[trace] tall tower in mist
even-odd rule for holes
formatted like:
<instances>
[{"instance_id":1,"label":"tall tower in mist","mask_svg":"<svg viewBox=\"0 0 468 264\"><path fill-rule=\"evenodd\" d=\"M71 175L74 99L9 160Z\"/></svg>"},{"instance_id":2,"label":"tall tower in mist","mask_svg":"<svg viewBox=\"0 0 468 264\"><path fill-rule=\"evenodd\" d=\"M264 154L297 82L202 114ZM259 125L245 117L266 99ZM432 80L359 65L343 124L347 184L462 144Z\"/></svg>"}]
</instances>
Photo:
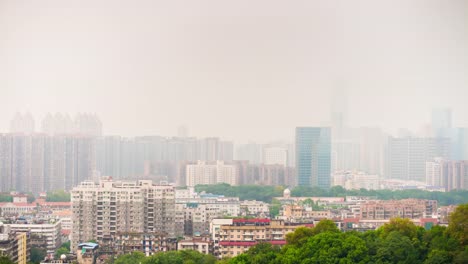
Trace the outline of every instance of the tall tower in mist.
<instances>
[{"instance_id":1,"label":"tall tower in mist","mask_svg":"<svg viewBox=\"0 0 468 264\"><path fill-rule=\"evenodd\" d=\"M20 113L16 113L10 123L10 132L13 133L24 133L29 134L34 133L35 129L35 123L34 119L30 113L29 112L23 115Z\"/></svg>"},{"instance_id":2,"label":"tall tower in mist","mask_svg":"<svg viewBox=\"0 0 468 264\"><path fill-rule=\"evenodd\" d=\"M296 134L295 142L296 146L296 163L297 181L298 185L313 186L324 188L329 188L331 180L331 132L329 127L296 127Z\"/></svg>"},{"instance_id":3,"label":"tall tower in mist","mask_svg":"<svg viewBox=\"0 0 468 264\"><path fill-rule=\"evenodd\" d=\"M346 91L344 86L344 82L341 81L336 83L332 90L330 103L331 102L330 114L332 130L332 138L340 139L344 137L345 132L344 131L348 124L347 109L347 96Z\"/></svg>"},{"instance_id":4,"label":"tall tower in mist","mask_svg":"<svg viewBox=\"0 0 468 264\"><path fill-rule=\"evenodd\" d=\"M431 117L432 125L433 129L437 130L442 129L447 129L452 128L452 110L449 108L434 108L433 110L432 108L432 113Z\"/></svg>"}]
</instances>

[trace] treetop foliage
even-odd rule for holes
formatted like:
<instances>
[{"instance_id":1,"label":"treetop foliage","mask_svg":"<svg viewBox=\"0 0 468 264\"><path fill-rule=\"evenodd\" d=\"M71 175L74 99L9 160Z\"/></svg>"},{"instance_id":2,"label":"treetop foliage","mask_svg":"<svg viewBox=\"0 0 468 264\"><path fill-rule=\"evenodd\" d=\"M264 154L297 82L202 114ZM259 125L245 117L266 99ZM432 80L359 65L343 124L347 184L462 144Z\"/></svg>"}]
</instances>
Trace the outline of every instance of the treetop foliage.
<instances>
[{"instance_id":1,"label":"treetop foliage","mask_svg":"<svg viewBox=\"0 0 468 264\"><path fill-rule=\"evenodd\" d=\"M335 186L328 189L323 189L316 187L297 186L291 190L291 197L334 197L357 196L368 196L383 200L394 200L413 198L420 199L437 200L440 205L452 205L468 203L468 190L459 190L448 192L434 192L419 190L399 190L395 191L389 190L368 190L364 189L356 190L347 190L340 186ZM228 196L238 197L242 200L256 200L271 203L274 197L282 197L285 187L281 186L271 186L249 185L230 186L229 184L217 184L215 185L199 185L195 187L196 191Z\"/></svg>"}]
</instances>

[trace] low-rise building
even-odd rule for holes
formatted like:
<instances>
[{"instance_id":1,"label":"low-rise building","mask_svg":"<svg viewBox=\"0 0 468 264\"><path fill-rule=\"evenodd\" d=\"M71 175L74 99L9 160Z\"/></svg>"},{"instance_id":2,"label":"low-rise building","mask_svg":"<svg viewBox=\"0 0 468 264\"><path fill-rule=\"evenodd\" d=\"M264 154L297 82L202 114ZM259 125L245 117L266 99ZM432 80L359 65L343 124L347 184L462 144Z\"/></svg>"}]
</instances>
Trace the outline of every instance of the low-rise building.
<instances>
[{"instance_id":1,"label":"low-rise building","mask_svg":"<svg viewBox=\"0 0 468 264\"><path fill-rule=\"evenodd\" d=\"M41 221L39 220L30 222L22 223L9 224L11 231L17 232L28 233L30 237L30 241L31 247L35 247L42 248L46 250L48 254L53 254L58 247L62 244L61 225L61 220L50 219L49 221Z\"/></svg>"},{"instance_id":2,"label":"low-rise building","mask_svg":"<svg viewBox=\"0 0 468 264\"><path fill-rule=\"evenodd\" d=\"M360 204L361 210L361 219L366 220L386 220L397 217L413 219L428 218L435 218L437 214L437 201L433 200L405 199L401 200L390 200L386 201L380 200L367 201Z\"/></svg>"},{"instance_id":3,"label":"low-rise building","mask_svg":"<svg viewBox=\"0 0 468 264\"><path fill-rule=\"evenodd\" d=\"M243 253L253 246L260 242L267 242L272 244L281 246L286 244L285 238L287 233L294 232L297 228L306 226L310 227L314 225L308 223L306 224L291 223L281 220L259 219L233 219L233 223L230 225L222 225L219 234L220 237L218 253L214 254L221 258L226 257L233 257Z\"/></svg>"},{"instance_id":4,"label":"low-rise building","mask_svg":"<svg viewBox=\"0 0 468 264\"><path fill-rule=\"evenodd\" d=\"M213 242L210 237L211 236L195 236L193 237L185 237L184 239L177 242L177 250L194 250L199 252L203 254L212 254L213 252Z\"/></svg>"},{"instance_id":5,"label":"low-rise building","mask_svg":"<svg viewBox=\"0 0 468 264\"><path fill-rule=\"evenodd\" d=\"M117 232L112 238L112 243L115 249L117 254L127 254L132 252L137 251L143 252L146 256L152 255L156 253L161 252L172 250L176 249L176 239L168 237L168 235L163 233L147 233L125 232Z\"/></svg>"},{"instance_id":6,"label":"low-rise building","mask_svg":"<svg viewBox=\"0 0 468 264\"><path fill-rule=\"evenodd\" d=\"M16 232L12 231L9 225L5 225L0 222L0 256L7 256L15 263L22 264L26 264L30 259L30 246L28 242L29 238L28 234L24 232Z\"/></svg>"},{"instance_id":7,"label":"low-rise building","mask_svg":"<svg viewBox=\"0 0 468 264\"><path fill-rule=\"evenodd\" d=\"M241 213L243 216L264 217L262 218L269 217L270 212L269 208L269 204L261 201L251 200L245 200L240 202L240 207Z\"/></svg>"}]
</instances>

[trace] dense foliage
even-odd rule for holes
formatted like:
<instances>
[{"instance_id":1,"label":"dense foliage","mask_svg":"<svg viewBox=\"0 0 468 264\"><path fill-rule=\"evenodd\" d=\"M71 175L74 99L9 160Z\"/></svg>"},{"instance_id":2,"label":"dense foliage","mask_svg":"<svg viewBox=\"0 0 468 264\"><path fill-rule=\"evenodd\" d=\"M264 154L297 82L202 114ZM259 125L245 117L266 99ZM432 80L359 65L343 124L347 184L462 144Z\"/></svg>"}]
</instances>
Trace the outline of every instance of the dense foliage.
<instances>
[{"instance_id":1,"label":"dense foliage","mask_svg":"<svg viewBox=\"0 0 468 264\"><path fill-rule=\"evenodd\" d=\"M347 190L338 185L326 190L316 187L298 186L291 190L292 197L309 197L313 196L320 197L334 197L357 196L371 196L381 200L416 198L421 199L437 200L440 205L447 205L468 203L468 191L464 190L445 192L434 192L419 190L399 190L395 191L387 190L368 190L364 189L356 190ZM278 186L277 187L271 186L248 185L232 186L225 184L219 184L215 185L197 185L195 190L199 192L203 191L210 193L238 197L242 200L257 200L271 203L273 197L278 197L283 195L284 187Z\"/></svg>"},{"instance_id":2,"label":"dense foliage","mask_svg":"<svg viewBox=\"0 0 468 264\"><path fill-rule=\"evenodd\" d=\"M132 252L134 253L119 256L114 262L114 264L212 264L216 263L216 258L211 255L205 255L193 250L185 250L183 251L171 251L158 253L154 255L147 257L141 252Z\"/></svg>"},{"instance_id":3,"label":"dense foliage","mask_svg":"<svg viewBox=\"0 0 468 264\"><path fill-rule=\"evenodd\" d=\"M0 193L0 202L11 202L13 201L13 197L8 193Z\"/></svg>"},{"instance_id":4,"label":"dense foliage","mask_svg":"<svg viewBox=\"0 0 468 264\"><path fill-rule=\"evenodd\" d=\"M459 206L450 217L450 223L448 227L436 226L429 230L416 226L408 219L395 218L377 230L362 232L341 232L331 220L324 220L320 222L313 228L304 227L298 228L295 232L287 234L286 238L287 244L282 248L266 243L260 243L238 256L230 259L216 260L213 256L201 254L195 251L179 251L163 252L146 258L142 253L136 252L118 257L114 263L119 264L127 263L158 264L172 263L179 264L209 264L213 263L224 264L294 264L298 263L311 264L335 264L368 263L435 264L468 263L468 203Z\"/></svg>"},{"instance_id":5,"label":"dense foliage","mask_svg":"<svg viewBox=\"0 0 468 264\"><path fill-rule=\"evenodd\" d=\"M62 190L57 190L55 191L47 192L46 202L70 202L71 200L71 196L69 192L66 192Z\"/></svg>"},{"instance_id":6,"label":"dense foliage","mask_svg":"<svg viewBox=\"0 0 468 264\"><path fill-rule=\"evenodd\" d=\"M47 253L45 249L35 247L31 247L30 254L30 259L31 263L37 264L41 262L46 257Z\"/></svg>"},{"instance_id":7,"label":"dense foliage","mask_svg":"<svg viewBox=\"0 0 468 264\"><path fill-rule=\"evenodd\" d=\"M208 185L199 185L194 188L198 192L203 192L221 195L224 195L228 197L238 197L242 200L256 200L271 203L273 197L278 197L283 195L284 188L280 186L270 186L250 185L246 185L232 186L228 184L224 184Z\"/></svg>"},{"instance_id":8,"label":"dense foliage","mask_svg":"<svg viewBox=\"0 0 468 264\"><path fill-rule=\"evenodd\" d=\"M71 250L70 249L70 241L67 242L62 244L59 249L56 250L55 255L55 259L60 259L61 255L64 254L69 254Z\"/></svg>"},{"instance_id":9,"label":"dense foliage","mask_svg":"<svg viewBox=\"0 0 468 264\"><path fill-rule=\"evenodd\" d=\"M14 262L10 260L10 258L6 256L0 256L0 264L14 264Z\"/></svg>"}]
</instances>

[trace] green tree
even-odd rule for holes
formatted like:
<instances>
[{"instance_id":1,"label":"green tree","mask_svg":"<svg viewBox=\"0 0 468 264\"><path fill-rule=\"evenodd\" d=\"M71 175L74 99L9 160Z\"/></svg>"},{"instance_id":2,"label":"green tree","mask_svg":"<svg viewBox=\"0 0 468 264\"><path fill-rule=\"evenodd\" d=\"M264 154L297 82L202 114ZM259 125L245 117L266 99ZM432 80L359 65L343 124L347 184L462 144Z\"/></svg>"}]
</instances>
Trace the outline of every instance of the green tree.
<instances>
[{"instance_id":1,"label":"green tree","mask_svg":"<svg viewBox=\"0 0 468 264\"><path fill-rule=\"evenodd\" d=\"M303 227L299 227L293 232L286 234L286 241L288 246L296 246L296 247L300 246L305 243L308 239L310 237L314 235L314 232L313 228Z\"/></svg>"},{"instance_id":2,"label":"green tree","mask_svg":"<svg viewBox=\"0 0 468 264\"><path fill-rule=\"evenodd\" d=\"M46 257L47 253L45 249L35 247L31 247L30 255L30 259L32 263L40 263Z\"/></svg>"},{"instance_id":3,"label":"green tree","mask_svg":"<svg viewBox=\"0 0 468 264\"><path fill-rule=\"evenodd\" d=\"M411 239L416 238L418 233L418 228L410 219L404 218L393 218L387 223L382 227L382 236L385 237L389 234L394 231L398 232L402 235L407 237Z\"/></svg>"},{"instance_id":4,"label":"green tree","mask_svg":"<svg viewBox=\"0 0 468 264\"><path fill-rule=\"evenodd\" d=\"M459 252L455 255L453 263L460 264L464 264L468 263L468 246L464 248L466 249L464 250Z\"/></svg>"},{"instance_id":5,"label":"green tree","mask_svg":"<svg viewBox=\"0 0 468 264\"><path fill-rule=\"evenodd\" d=\"M376 259L378 263L395 263L410 264L417 263L419 256L418 251L416 250L408 237L403 235L397 231L393 231L386 236L381 242L377 251Z\"/></svg>"},{"instance_id":6,"label":"green tree","mask_svg":"<svg viewBox=\"0 0 468 264\"><path fill-rule=\"evenodd\" d=\"M424 262L424 264L448 264L453 263L453 259L452 255L448 252L444 250L439 250L435 249L437 250L432 250L429 254L427 259Z\"/></svg>"},{"instance_id":7,"label":"green tree","mask_svg":"<svg viewBox=\"0 0 468 264\"><path fill-rule=\"evenodd\" d=\"M65 255L70 253L70 250L65 247L60 247L55 253L55 255L54 255L56 259L59 259L61 255L65 254Z\"/></svg>"},{"instance_id":8,"label":"green tree","mask_svg":"<svg viewBox=\"0 0 468 264\"><path fill-rule=\"evenodd\" d=\"M71 198L70 193L63 190L58 190L54 191L48 192L47 193L46 201L51 202L70 202L71 200Z\"/></svg>"},{"instance_id":9,"label":"green tree","mask_svg":"<svg viewBox=\"0 0 468 264\"><path fill-rule=\"evenodd\" d=\"M179 251L170 251L168 252L162 252L151 256L144 259L143 264L184 264L184 260L181 255Z\"/></svg>"},{"instance_id":10,"label":"green tree","mask_svg":"<svg viewBox=\"0 0 468 264\"><path fill-rule=\"evenodd\" d=\"M137 252L132 252L132 253L119 256L114 262L114 264L138 264L142 263L145 258L145 257L144 253L136 251Z\"/></svg>"},{"instance_id":11,"label":"green tree","mask_svg":"<svg viewBox=\"0 0 468 264\"><path fill-rule=\"evenodd\" d=\"M455 210L449 217L449 225L447 231L451 236L458 240L461 246L464 246L468 245L468 204L458 205Z\"/></svg>"},{"instance_id":12,"label":"green tree","mask_svg":"<svg viewBox=\"0 0 468 264\"><path fill-rule=\"evenodd\" d=\"M64 243L60 246L63 247L69 250L70 252L70 241L68 241Z\"/></svg>"},{"instance_id":13,"label":"green tree","mask_svg":"<svg viewBox=\"0 0 468 264\"><path fill-rule=\"evenodd\" d=\"M229 262L232 264L269 264L274 262L280 251L279 247L273 246L269 243L259 243L248 250L244 253L234 258Z\"/></svg>"},{"instance_id":14,"label":"green tree","mask_svg":"<svg viewBox=\"0 0 468 264\"><path fill-rule=\"evenodd\" d=\"M8 193L0 193L0 202L11 202L13 201L13 197Z\"/></svg>"},{"instance_id":15,"label":"green tree","mask_svg":"<svg viewBox=\"0 0 468 264\"><path fill-rule=\"evenodd\" d=\"M0 256L0 264L14 264L14 262L10 260L10 258L6 256Z\"/></svg>"},{"instance_id":16,"label":"green tree","mask_svg":"<svg viewBox=\"0 0 468 264\"><path fill-rule=\"evenodd\" d=\"M279 213L281 208L281 204L277 199L273 199L271 204L270 207L270 214L272 218L277 217L275 216L279 215Z\"/></svg>"},{"instance_id":17,"label":"green tree","mask_svg":"<svg viewBox=\"0 0 468 264\"><path fill-rule=\"evenodd\" d=\"M332 232L326 231L309 238L309 240L298 250L292 258L287 257L284 259L279 259L283 262L296 261L301 262L326 264L330 263L368 263L369 261L368 251L365 242L360 238L352 234L348 234L336 232Z\"/></svg>"},{"instance_id":18,"label":"green tree","mask_svg":"<svg viewBox=\"0 0 468 264\"><path fill-rule=\"evenodd\" d=\"M313 229L313 233L316 234L322 233L325 232L333 232L335 233L340 232L340 231L336 225L332 220L324 219L326 220L321 220Z\"/></svg>"}]
</instances>

